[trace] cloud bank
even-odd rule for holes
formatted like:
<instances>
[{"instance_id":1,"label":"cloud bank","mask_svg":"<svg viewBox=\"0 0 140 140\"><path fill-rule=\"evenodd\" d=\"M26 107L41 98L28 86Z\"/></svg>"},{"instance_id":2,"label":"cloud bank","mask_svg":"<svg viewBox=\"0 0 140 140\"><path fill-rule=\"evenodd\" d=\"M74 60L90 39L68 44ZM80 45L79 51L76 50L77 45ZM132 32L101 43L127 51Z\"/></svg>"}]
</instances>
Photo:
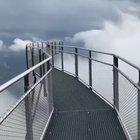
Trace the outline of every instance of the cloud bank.
<instances>
[{"instance_id":1,"label":"cloud bank","mask_svg":"<svg viewBox=\"0 0 140 140\"><path fill-rule=\"evenodd\" d=\"M31 43L31 41L27 40L22 40L17 38L12 42L14 43L10 46L9 47L10 50L15 51L20 51L25 50L26 44Z\"/></svg>"},{"instance_id":2,"label":"cloud bank","mask_svg":"<svg viewBox=\"0 0 140 140\"><path fill-rule=\"evenodd\" d=\"M120 16L117 10L130 11L135 11L130 7L135 7L135 9L139 9L140 3L133 0L85 0L87 1L81 0L68 0L70 1L62 0L43 0L39 1L31 0L23 0L25 1L17 0L0 0L0 20L1 18L0 27L0 38L7 39L11 38L22 37L22 39L27 39L34 36L39 37L44 39L57 38L62 38L66 36L70 36L77 32L94 29L98 29L102 27L104 21L109 20L116 22L120 21ZM135 10L138 14L139 11Z\"/></svg>"},{"instance_id":3,"label":"cloud bank","mask_svg":"<svg viewBox=\"0 0 140 140\"><path fill-rule=\"evenodd\" d=\"M17 38L15 39L14 39L12 44L9 46L5 45L1 39L0 42L0 52L7 51L9 51L20 52L25 50L26 44L31 43L31 41L29 40L24 40Z\"/></svg>"},{"instance_id":4,"label":"cloud bank","mask_svg":"<svg viewBox=\"0 0 140 140\"><path fill-rule=\"evenodd\" d=\"M76 33L71 40L73 42L77 42L75 43L82 42L83 42L86 48L103 51L115 53L127 58L128 59L134 63L139 64L140 64L140 57L139 53L140 47L140 21L139 16L126 13L122 13L121 11L121 15L122 19L120 23L114 24L113 22L107 21L104 24L104 25L103 29L99 30L91 30L83 32Z\"/></svg>"}]
</instances>

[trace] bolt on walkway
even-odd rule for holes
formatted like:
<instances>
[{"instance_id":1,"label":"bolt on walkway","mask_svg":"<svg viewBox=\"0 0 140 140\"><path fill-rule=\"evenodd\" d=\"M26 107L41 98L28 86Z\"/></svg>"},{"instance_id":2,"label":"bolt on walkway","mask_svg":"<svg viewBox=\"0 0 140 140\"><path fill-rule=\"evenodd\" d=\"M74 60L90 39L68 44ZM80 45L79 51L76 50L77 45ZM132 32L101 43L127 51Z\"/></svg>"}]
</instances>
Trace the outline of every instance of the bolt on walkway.
<instances>
[{"instance_id":1,"label":"bolt on walkway","mask_svg":"<svg viewBox=\"0 0 140 140\"><path fill-rule=\"evenodd\" d=\"M123 130L117 117L117 115L113 109L105 102L84 85L75 78L65 73L55 69L53 71L54 83L53 84L54 100L54 106L55 110L49 125L45 136L45 140L100 140L125 140L126 138Z\"/></svg>"}]
</instances>

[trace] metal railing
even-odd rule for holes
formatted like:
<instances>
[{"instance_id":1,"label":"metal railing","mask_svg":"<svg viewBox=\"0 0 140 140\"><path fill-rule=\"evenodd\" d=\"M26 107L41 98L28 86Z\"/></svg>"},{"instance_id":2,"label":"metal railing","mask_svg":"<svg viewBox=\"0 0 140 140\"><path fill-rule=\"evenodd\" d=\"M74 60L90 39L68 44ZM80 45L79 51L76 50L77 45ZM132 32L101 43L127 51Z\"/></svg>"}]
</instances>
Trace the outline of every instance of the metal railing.
<instances>
[{"instance_id":1,"label":"metal railing","mask_svg":"<svg viewBox=\"0 0 140 140\"><path fill-rule=\"evenodd\" d=\"M135 140L140 139L140 89L139 85L140 81L140 68L123 58L114 54L97 51L91 50L86 49L75 46L71 46L63 43L63 42L44 42L40 43L29 44L32 46L41 46L42 48L49 49L49 51L52 56L52 63L53 67L65 72L74 76L88 87L95 93L99 96L107 103L116 110L116 113L124 131L128 139L133 139ZM133 69L132 71L131 73L131 69Z\"/></svg>"},{"instance_id":2,"label":"metal railing","mask_svg":"<svg viewBox=\"0 0 140 140\"><path fill-rule=\"evenodd\" d=\"M28 43L26 50L27 62L27 66L28 70L8 82L0 87L0 95L7 104L3 108L0 119L0 138L9 140L24 139L30 140L35 139L43 139L44 134L47 127L53 111L52 86L52 77L51 73L52 67L54 67L73 76L79 80L84 84L107 103L115 110L121 124L128 139L136 140L140 139L140 89L139 85L140 81L140 68L134 65L128 61L114 54L91 50L86 49L75 46L70 46L61 42L43 42L41 43ZM133 69L131 73L131 69Z\"/></svg>"},{"instance_id":3,"label":"metal railing","mask_svg":"<svg viewBox=\"0 0 140 140\"><path fill-rule=\"evenodd\" d=\"M43 51L42 48L38 48L32 47L27 45L26 50L27 66L28 70L19 75L6 83L4 85L0 86L0 97L3 101L3 107L1 107L0 113L0 139L5 140L3 139L10 140L18 140L22 139L31 140L39 139L42 140L46 131L49 122L53 112L53 108L52 85L52 69L51 62L52 58L48 53Z\"/></svg>"}]
</instances>

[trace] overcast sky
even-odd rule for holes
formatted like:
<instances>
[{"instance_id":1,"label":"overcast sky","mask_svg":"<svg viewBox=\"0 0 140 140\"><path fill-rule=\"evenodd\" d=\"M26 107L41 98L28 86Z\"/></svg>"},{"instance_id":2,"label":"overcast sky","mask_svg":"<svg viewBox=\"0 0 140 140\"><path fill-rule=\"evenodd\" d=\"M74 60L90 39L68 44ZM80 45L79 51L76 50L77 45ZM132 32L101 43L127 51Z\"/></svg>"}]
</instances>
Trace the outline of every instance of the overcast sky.
<instances>
[{"instance_id":1,"label":"overcast sky","mask_svg":"<svg viewBox=\"0 0 140 140\"><path fill-rule=\"evenodd\" d=\"M6 76L1 77L0 82L4 81L21 72L25 67L25 63L23 66L25 54L14 53L20 50L24 50L26 40L34 40L41 39L45 40L52 39L65 39L66 37L74 39L82 40L86 44L88 44L95 49L99 50L102 46L107 48L109 43L112 47L118 48L115 46L126 46L127 48L120 49L124 50L128 49L128 43L130 48L135 43L136 48L135 50L139 49L140 43L139 39L140 33L140 29L138 30L140 23L139 14L140 16L140 4L139 0L0 0L0 72ZM132 16L122 16L122 13L130 13ZM136 53L132 54L133 48L129 51L134 57ZM133 15L139 15L135 18L132 18ZM8 52L3 52L3 50L11 50ZM100 30L99 31L97 36L96 29ZM137 33L137 36L130 36ZM125 42L122 39L125 35ZM114 23L114 25L110 24L110 21ZM97 40L93 40L93 36ZM117 24L122 23L122 26ZM107 26L104 27L105 22ZM138 52L136 56L139 56ZM10 73L13 76L9 76ZM124 32L122 36L122 31ZM131 42L128 40L132 40Z\"/></svg>"},{"instance_id":2,"label":"overcast sky","mask_svg":"<svg viewBox=\"0 0 140 140\"><path fill-rule=\"evenodd\" d=\"M11 41L15 38L29 39L34 37L39 38L46 40L52 38L63 38L67 36L71 36L76 33L82 31L101 28L105 20L111 20L116 23L120 21L121 19L120 15L119 10L124 11L135 11L139 12L138 8L140 4L135 0L68 0L13 0L0 0L0 39L6 43Z\"/></svg>"}]
</instances>

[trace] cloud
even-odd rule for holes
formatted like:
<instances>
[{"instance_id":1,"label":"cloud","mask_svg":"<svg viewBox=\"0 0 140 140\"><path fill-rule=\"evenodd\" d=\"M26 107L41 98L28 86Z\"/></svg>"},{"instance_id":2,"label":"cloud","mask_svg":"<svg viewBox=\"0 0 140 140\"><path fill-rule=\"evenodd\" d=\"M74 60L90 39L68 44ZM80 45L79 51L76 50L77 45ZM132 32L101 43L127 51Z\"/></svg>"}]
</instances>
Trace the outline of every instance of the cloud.
<instances>
[{"instance_id":1,"label":"cloud","mask_svg":"<svg viewBox=\"0 0 140 140\"><path fill-rule=\"evenodd\" d=\"M98 29L102 27L103 23L105 20L109 20L117 22L120 20L120 16L118 12L118 8L120 10L127 10L127 8L129 12L129 7L135 7L137 10L138 5L140 5L138 2L137 5L133 1L129 0L123 0L125 1L119 0L85 0L87 1L79 0L72 0L68 1L62 0L40 0L42 1L26 0L22 1L20 0L16 0L12 1L8 0L1 0L0 3L0 16L1 20L0 25L0 32L4 33L4 35L8 35L7 32L17 37L20 35L28 37L30 36L35 37L33 36L39 37L45 39L58 37L59 38L71 35L77 32L93 29ZM134 10L134 8L130 8L130 12Z\"/></svg>"},{"instance_id":2,"label":"cloud","mask_svg":"<svg viewBox=\"0 0 140 140\"><path fill-rule=\"evenodd\" d=\"M20 51L25 50L26 44L31 43L31 41L27 40L22 40L17 38L12 42L14 43L10 46L8 48L13 51Z\"/></svg>"},{"instance_id":3,"label":"cloud","mask_svg":"<svg viewBox=\"0 0 140 140\"><path fill-rule=\"evenodd\" d=\"M86 48L103 51L116 53L124 57L125 57L134 63L139 64L140 64L140 57L139 53L140 47L140 20L138 16L125 13L121 13L121 15L122 19L120 23L114 24L113 22L107 21L104 24L104 25L103 29L97 30L91 30L83 32L76 33L71 40L74 42L82 42L84 43Z\"/></svg>"},{"instance_id":4,"label":"cloud","mask_svg":"<svg viewBox=\"0 0 140 140\"><path fill-rule=\"evenodd\" d=\"M0 50L2 50L3 46L3 41L0 40Z\"/></svg>"},{"instance_id":5,"label":"cloud","mask_svg":"<svg viewBox=\"0 0 140 140\"><path fill-rule=\"evenodd\" d=\"M26 44L31 43L31 41L29 40L24 40L17 38L15 39L14 39L12 44L9 46L5 45L1 39L0 42L0 50L1 52L6 51L18 52L23 51L25 50Z\"/></svg>"}]
</instances>

